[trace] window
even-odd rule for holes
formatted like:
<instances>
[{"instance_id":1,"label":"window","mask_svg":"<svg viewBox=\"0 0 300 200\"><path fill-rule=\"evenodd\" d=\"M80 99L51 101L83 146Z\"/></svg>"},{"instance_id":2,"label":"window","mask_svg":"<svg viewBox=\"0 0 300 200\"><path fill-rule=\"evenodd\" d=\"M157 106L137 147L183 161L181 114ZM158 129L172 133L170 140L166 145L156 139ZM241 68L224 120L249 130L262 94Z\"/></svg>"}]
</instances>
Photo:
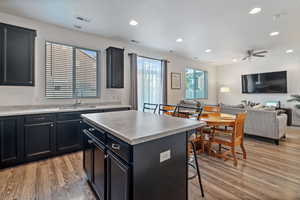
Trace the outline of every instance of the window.
<instances>
[{"instance_id":1,"label":"window","mask_svg":"<svg viewBox=\"0 0 300 200\"><path fill-rule=\"evenodd\" d=\"M185 98L188 99L203 99L208 98L208 85L207 72L205 71L189 68L186 68L185 79Z\"/></svg>"},{"instance_id":2,"label":"window","mask_svg":"<svg viewBox=\"0 0 300 200\"><path fill-rule=\"evenodd\" d=\"M46 98L89 98L98 97L98 51L74 47L72 46L59 44L50 42L46 42Z\"/></svg>"},{"instance_id":3,"label":"window","mask_svg":"<svg viewBox=\"0 0 300 200\"><path fill-rule=\"evenodd\" d=\"M162 66L162 61L138 56L137 61L138 75L138 106L139 110L143 110L143 105L144 103L148 103L161 104L163 100L163 87Z\"/></svg>"}]
</instances>

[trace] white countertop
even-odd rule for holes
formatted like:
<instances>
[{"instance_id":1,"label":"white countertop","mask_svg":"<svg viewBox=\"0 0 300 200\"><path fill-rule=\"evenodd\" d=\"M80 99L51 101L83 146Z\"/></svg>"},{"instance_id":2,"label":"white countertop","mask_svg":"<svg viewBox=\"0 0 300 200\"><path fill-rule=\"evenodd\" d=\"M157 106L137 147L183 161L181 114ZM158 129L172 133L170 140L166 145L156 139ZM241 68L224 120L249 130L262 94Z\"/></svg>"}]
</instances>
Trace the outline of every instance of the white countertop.
<instances>
[{"instance_id":1,"label":"white countertop","mask_svg":"<svg viewBox=\"0 0 300 200\"><path fill-rule=\"evenodd\" d=\"M77 107L57 106L50 107L48 106L43 107L43 106L32 106L24 107L26 106L19 107L21 106L11 107L1 107L0 110L0 117L13 116L27 115L36 114L55 113L66 112L85 111L86 110L102 110L118 108L129 108L132 106L128 105L113 104L111 105L82 105Z\"/></svg>"},{"instance_id":2,"label":"white countertop","mask_svg":"<svg viewBox=\"0 0 300 200\"><path fill-rule=\"evenodd\" d=\"M207 123L196 120L179 118L170 116L166 116L149 113L141 112L132 110L130 111L113 112L105 113L85 114L81 115L85 121L94 126L104 130L118 138L132 145L134 145L145 142L180 133L200 127L205 125Z\"/></svg>"}]
</instances>

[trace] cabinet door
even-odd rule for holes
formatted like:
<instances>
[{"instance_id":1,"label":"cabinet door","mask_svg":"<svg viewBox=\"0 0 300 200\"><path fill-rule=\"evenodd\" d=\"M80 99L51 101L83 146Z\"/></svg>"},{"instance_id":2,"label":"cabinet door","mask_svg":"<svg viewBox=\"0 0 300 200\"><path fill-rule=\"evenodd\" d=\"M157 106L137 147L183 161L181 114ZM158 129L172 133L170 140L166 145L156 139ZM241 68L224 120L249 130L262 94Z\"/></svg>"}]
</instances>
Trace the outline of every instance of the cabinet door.
<instances>
[{"instance_id":1,"label":"cabinet door","mask_svg":"<svg viewBox=\"0 0 300 200\"><path fill-rule=\"evenodd\" d=\"M94 187L98 195L99 199L105 199L105 192L106 186L105 188L106 178L106 161L105 148L101 145L97 144L94 149L94 182L93 180Z\"/></svg>"},{"instance_id":2,"label":"cabinet door","mask_svg":"<svg viewBox=\"0 0 300 200\"><path fill-rule=\"evenodd\" d=\"M56 124L56 151L59 153L69 152L81 149L82 147L82 141L81 126L81 122L80 118L75 120L59 121Z\"/></svg>"},{"instance_id":3,"label":"cabinet door","mask_svg":"<svg viewBox=\"0 0 300 200\"><path fill-rule=\"evenodd\" d=\"M1 29L1 57L1 85L15 85L34 86L34 49L35 31L14 26L1 24Z\"/></svg>"},{"instance_id":4,"label":"cabinet door","mask_svg":"<svg viewBox=\"0 0 300 200\"><path fill-rule=\"evenodd\" d=\"M55 149L54 146L54 124L51 122L47 122L45 123L25 125L25 132L24 136L25 140L25 159L28 160L35 160L33 159L47 157L53 154Z\"/></svg>"},{"instance_id":5,"label":"cabinet door","mask_svg":"<svg viewBox=\"0 0 300 200\"><path fill-rule=\"evenodd\" d=\"M22 134L23 128L23 121L21 117L7 117L9 118L4 118L0 119L0 155L1 153L0 163L1 167L9 166L10 165L15 164L22 161L23 156L23 132Z\"/></svg>"},{"instance_id":6,"label":"cabinet door","mask_svg":"<svg viewBox=\"0 0 300 200\"><path fill-rule=\"evenodd\" d=\"M111 47L107 48L107 88L123 88L124 86L124 49L114 48L116 47Z\"/></svg>"},{"instance_id":7,"label":"cabinet door","mask_svg":"<svg viewBox=\"0 0 300 200\"><path fill-rule=\"evenodd\" d=\"M123 83L124 71L123 73L124 66L124 62L123 49L115 49L112 54L112 60L113 66L112 64L113 87L116 88L123 88Z\"/></svg>"},{"instance_id":8,"label":"cabinet door","mask_svg":"<svg viewBox=\"0 0 300 200\"><path fill-rule=\"evenodd\" d=\"M83 168L86 174L87 178L90 182L91 183L93 182L92 177L93 179L93 151L94 145L92 144L92 140L90 140L88 136L85 134L83 134Z\"/></svg>"},{"instance_id":9,"label":"cabinet door","mask_svg":"<svg viewBox=\"0 0 300 200\"><path fill-rule=\"evenodd\" d=\"M119 160L110 152L108 152L107 161L107 199L110 200L129 200L129 192L130 182L129 175L130 171L128 166L124 164Z\"/></svg>"}]
</instances>

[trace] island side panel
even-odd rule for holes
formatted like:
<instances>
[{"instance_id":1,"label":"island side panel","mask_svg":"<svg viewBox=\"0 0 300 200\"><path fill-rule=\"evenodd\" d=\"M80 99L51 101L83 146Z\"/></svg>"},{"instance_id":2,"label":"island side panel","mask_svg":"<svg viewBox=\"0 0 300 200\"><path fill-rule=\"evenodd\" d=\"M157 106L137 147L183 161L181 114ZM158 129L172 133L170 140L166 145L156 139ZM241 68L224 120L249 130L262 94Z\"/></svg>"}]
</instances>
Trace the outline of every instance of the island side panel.
<instances>
[{"instance_id":1,"label":"island side panel","mask_svg":"<svg viewBox=\"0 0 300 200\"><path fill-rule=\"evenodd\" d=\"M187 200L187 141L186 132L182 132L174 135L151 141L139 144L133 146L133 200L164 200L168 199L177 200ZM170 151L170 159L168 159L168 151ZM162 158L168 160L161 162Z\"/></svg>"}]
</instances>

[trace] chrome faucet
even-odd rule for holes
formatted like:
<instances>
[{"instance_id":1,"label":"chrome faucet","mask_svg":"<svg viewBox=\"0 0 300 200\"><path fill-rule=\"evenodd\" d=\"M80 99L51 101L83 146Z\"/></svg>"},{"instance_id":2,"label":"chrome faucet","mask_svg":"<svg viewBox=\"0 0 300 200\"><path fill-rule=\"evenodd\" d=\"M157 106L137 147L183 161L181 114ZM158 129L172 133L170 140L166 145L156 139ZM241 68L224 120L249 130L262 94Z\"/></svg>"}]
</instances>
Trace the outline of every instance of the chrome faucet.
<instances>
[{"instance_id":1,"label":"chrome faucet","mask_svg":"<svg viewBox=\"0 0 300 200\"><path fill-rule=\"evenodd\" d=\"M78 94L76 91L75 96L75 104L74 102L73 106L76 107L82 104L82 103L79 97L78 98Z\"/></svg>"}]
</instances>

